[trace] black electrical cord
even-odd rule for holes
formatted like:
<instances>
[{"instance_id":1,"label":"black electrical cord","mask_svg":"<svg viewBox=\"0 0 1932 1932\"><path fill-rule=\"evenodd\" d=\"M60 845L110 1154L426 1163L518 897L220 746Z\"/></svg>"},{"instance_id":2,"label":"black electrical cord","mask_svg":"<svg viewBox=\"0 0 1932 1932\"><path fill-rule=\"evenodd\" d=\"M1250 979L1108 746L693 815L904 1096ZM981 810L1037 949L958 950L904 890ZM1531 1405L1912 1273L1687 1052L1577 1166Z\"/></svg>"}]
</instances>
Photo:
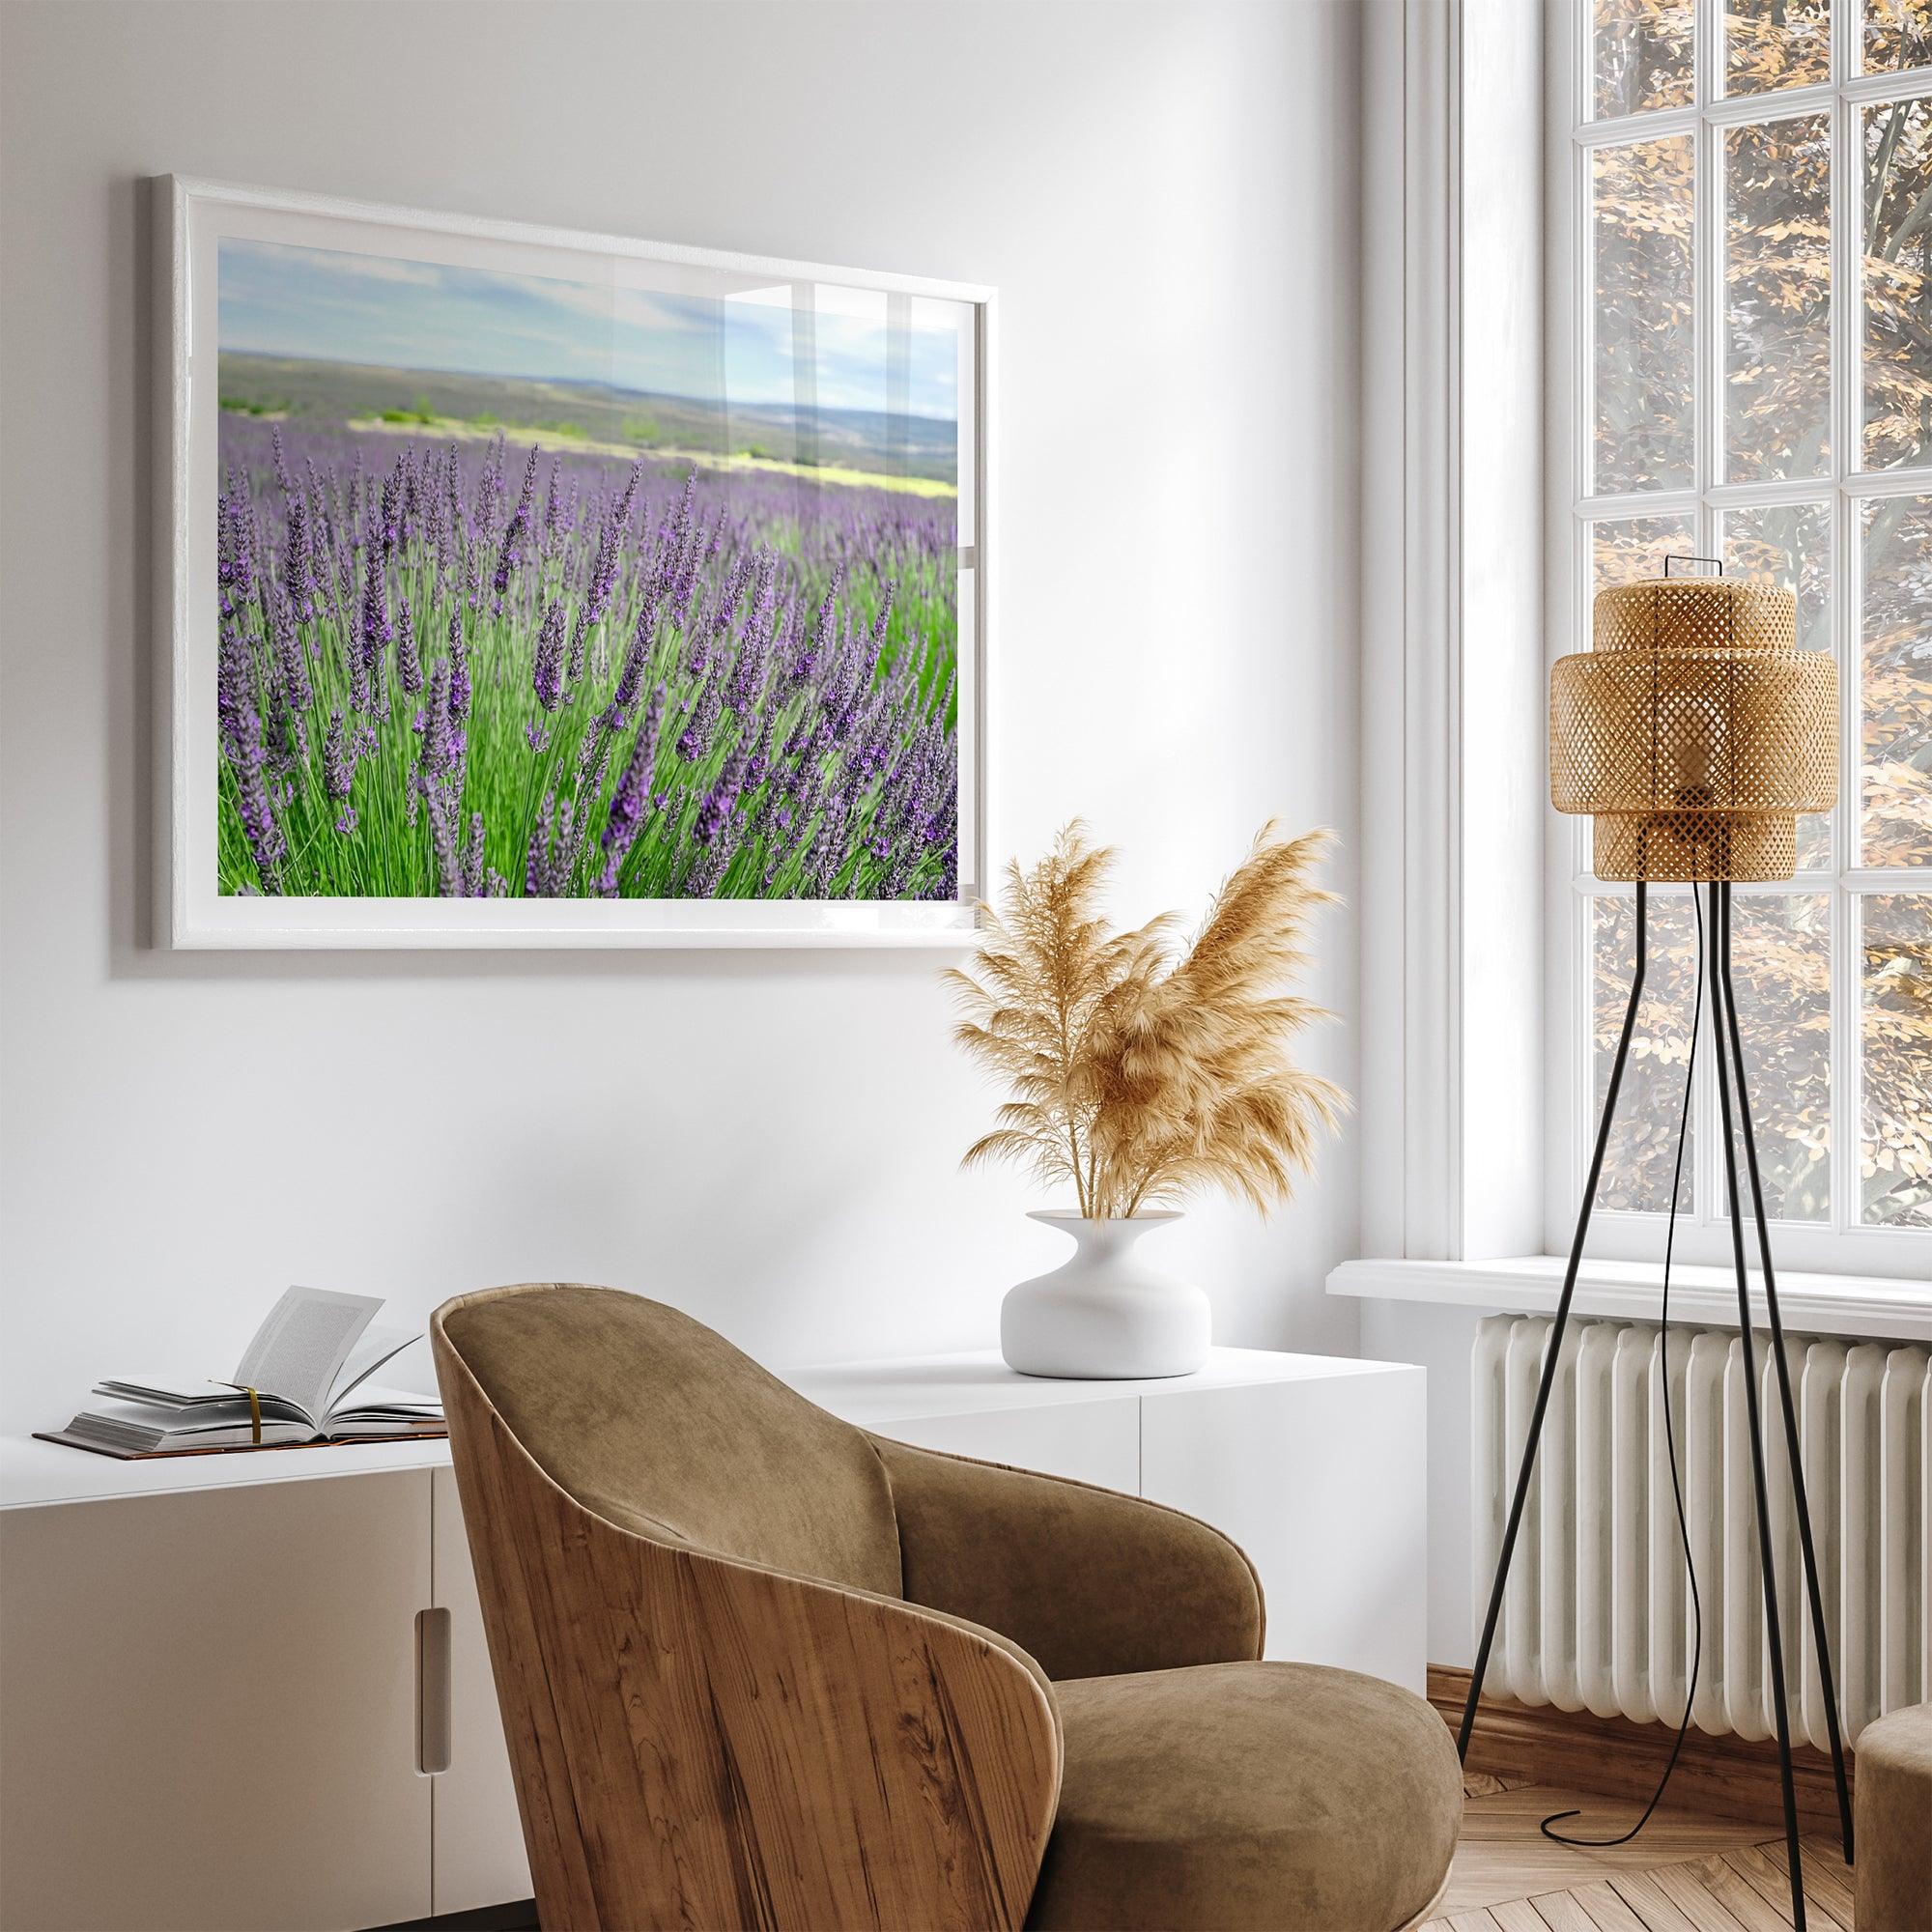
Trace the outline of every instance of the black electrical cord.
<instances>
[{"instance_id":1,"label":"black electrical cord","mask_svg":"<svg viewBox=\"0 0 1932 1932\"><path fill-rule=\"evenodd\" d=\"M1670 1278L1679 1192L1692 1095L1699 1025L1706 977L1704 932L1701 903L1694 884L1690 895L1697 922L1697 965L1690 1052L1688 1057L1666 1236L1661 1311L1661 1381L1664 1429L1673 1495L1693 1612L1695 1635L1684 1711L1669 1756L1653 1795L1635 1823L1616 1837L1589 1838L1561 1833L1551 1829L1559 1820L1581 1815L1577 1807L1549 1814L1539 1823L1542 1833L1556 1843L1582 1848L1609 1848L1629 1842L1644 1828L1662 1798L1677 1762L1690 1726L1701 1661L1702 1623L1701 1606L1681 1484L1672 1419L1668 1356Z\"/></svg>"}]
</instances>

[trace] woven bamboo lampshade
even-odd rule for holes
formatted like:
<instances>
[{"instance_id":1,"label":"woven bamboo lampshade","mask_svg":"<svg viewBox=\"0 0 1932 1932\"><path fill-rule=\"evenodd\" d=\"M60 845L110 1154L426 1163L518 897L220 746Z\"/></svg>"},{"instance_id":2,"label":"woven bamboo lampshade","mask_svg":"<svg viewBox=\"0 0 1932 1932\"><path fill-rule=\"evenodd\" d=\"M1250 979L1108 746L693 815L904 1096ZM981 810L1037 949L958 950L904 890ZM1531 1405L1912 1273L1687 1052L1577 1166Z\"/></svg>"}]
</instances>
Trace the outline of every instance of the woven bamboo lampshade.
<instances>
[{"instance_id":1,"label":"woven bamboo lampshade","mask_svg":"<svg viewBox=\"0 0 1932 1932\"><path fill-rule=\"evenodd\" d=\"M1742 581L1666 577L1606 588L1595 599L1593 651L1561 658L1551 670L1550 776L1552 805L1560 811L1594 815L1594 872L1608 881L1758 881L1789 878L1795 869L1797 814L1828 810L1836 804L1837 693L1835 665L1827 653L1797 650L1795 599L1776 586Z\"/></svg>"}]
</instances>

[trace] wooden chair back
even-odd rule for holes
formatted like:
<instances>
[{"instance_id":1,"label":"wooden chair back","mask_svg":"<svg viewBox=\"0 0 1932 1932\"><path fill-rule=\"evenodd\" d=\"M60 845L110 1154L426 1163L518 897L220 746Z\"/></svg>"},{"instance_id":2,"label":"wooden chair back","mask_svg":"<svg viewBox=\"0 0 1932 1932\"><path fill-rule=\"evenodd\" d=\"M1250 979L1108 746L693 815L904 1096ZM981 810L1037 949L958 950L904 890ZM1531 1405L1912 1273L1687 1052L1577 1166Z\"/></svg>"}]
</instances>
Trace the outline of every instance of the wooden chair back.
<instances>
[{"instance_id":1,"label":"wooden chair back","mask_svg":"<svg viewBox=\"0 0 1932 1932\"><path fill-rule=\"evenodd\" d=\"M1062 1747L1051 1693L1037 1664L994 1633L900 1601L890 1488L867 1438L786 1390L699 1323L642 1298L573 1285L541 1284L461 1297L436 1312L430 1330L540 1914L545 1927L1003 1928L1022 1925L1057 1804ZM842 1576L787 1569L807 1557Z\"/></svg>"}]
</instances>

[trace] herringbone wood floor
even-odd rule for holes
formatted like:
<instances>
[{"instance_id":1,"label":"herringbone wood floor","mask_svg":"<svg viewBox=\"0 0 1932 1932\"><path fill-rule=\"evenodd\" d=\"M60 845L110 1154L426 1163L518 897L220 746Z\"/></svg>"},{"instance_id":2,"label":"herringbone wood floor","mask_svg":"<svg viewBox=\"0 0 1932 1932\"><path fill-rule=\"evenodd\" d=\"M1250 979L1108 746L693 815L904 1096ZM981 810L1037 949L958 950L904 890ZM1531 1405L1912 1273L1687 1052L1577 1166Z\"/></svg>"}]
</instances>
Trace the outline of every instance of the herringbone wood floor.
<instances>
[{"instance_id":1,"label":"herringbone wood floor","mask_svg":"<svg viewBox=\"0 0 1932 1932\"><path fill-rule=\"evenodd\" d=\"M1464 1820L1448 1891L1437 1916L1422 1932L1789 1932L1792 1925L1784 1842L1759 1827L1677 1808L1662 1806L1635 1840L1626 1846L1589 1850L1556 1845L1540 1833L1539 1821L1555 1811L1577 1805L1584 1814L1556 1828L1579 1835L1612 1836L1627 1828L1637 1808L1622 1801L1474 1774L1466 1777ZM1853 1932L1852 1881L1835 1842L1809 1837L1802 1841L1804 1888L1811 1932Z\"/></svg>"},{"instance_id":2,"label":"herringbone wood floor","mask_svg":"<svg viewBox=\"0 0 1932 1932\"><path fill-rule=\"evenodd\" d=\"M1770 1838L1762 1826L1736 1823L1692 1810L1662 1806L1634 1845L1589 1852L1558 1846L1540 1835L1537 1823L1553 1811L1580 1804L1585 1815L1558 1827L1581 1835L1612 1835L1626 1828L1635 1812L1626 1802L1473 1773L1465 1776L1465 1813L1459 1850L1441 1910L1420 1932L1792 1932L1782 1838ZM1834 1842L1806 1836L1802 1845L1809 1932L1853 1932L1851 1884ZM526 1902L398 1928L388 1932L538 1932L533 1904Z\"/></svg>"}]
</instances>

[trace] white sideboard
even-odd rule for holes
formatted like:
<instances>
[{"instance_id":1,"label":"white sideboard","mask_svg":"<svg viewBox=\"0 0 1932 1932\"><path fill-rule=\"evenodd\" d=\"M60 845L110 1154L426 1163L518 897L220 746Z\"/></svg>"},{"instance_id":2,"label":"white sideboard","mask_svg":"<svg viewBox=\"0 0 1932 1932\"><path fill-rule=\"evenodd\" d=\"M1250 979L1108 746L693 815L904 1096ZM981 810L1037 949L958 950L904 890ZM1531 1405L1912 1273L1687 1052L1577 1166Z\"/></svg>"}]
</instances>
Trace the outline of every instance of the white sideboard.
<instances>
[{"instance_id":1,"label":"white sideboard","mask_svg":"<svg viewBox=\"0 0 1932 1932\"><path fill-rule=\"evenodd\" d=\"M0 1460L0 1932L345 1932L526 1898L530 1889L446 1444L374 1446L126 1463L23 1438L5 1438ZM1056 1382L1014 1376L991 1352L795 1371L787 1379L824 1406L884 1435L1142 1493L1215 1522L1249 1550L1267 1593L1267 1655L1345 1665L1422 1690L1424 1671L1424 1378L1419 1368L1220 1349L1198 1376L1150 1382Z\"/></svg>"}]
</instances>

